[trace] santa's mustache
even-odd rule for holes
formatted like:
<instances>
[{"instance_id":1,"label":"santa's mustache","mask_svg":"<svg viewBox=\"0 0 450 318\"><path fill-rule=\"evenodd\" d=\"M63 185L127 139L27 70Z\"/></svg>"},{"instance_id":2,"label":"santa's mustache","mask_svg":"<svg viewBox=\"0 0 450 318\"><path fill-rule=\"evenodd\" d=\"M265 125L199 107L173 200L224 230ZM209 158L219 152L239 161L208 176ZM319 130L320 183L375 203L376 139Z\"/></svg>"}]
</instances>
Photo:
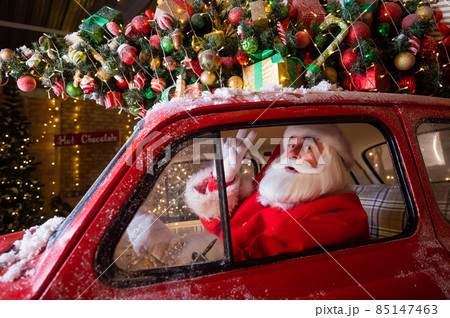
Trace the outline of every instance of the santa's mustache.
<instances>
[{"instance_id":1,"label":"santa's mustache","mask_svg":"<svg viewBox=\"0 0 450 318\"><path fill-rule=\"evenodd\" d=\"M284 160L278 161L274 166L275 169L283 170L290 173L314 174L320 173L323 169L323 165L319 165L315 167L312 166L308 161L301 159L291 159L287 158Z\"/></svg>"}]
</instances>

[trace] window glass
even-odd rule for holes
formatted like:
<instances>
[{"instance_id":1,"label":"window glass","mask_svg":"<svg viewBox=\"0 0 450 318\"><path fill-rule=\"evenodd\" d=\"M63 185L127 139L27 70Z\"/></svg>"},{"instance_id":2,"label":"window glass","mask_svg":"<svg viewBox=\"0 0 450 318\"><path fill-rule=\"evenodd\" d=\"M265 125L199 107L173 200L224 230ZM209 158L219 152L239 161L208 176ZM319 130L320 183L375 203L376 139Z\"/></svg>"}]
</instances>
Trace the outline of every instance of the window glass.
<instances>
[{"instance_id":1,"label":"window glass","mask_svg":"<svg viewBox=\"0 0 450 318\"><path fill-rule=\"evenodd\" d=\"M186 204L186 188L188 180L192 180L193 177L198 178L197 173L204 170L213 171L213 162L209 159L214 155L213 138L197 138L192 142L184 144L181 149L171 160L157 180L154 186L138 210L136 215L127 228L120 241L115 251L114 258L118 267L127 270L141 270L217 260L223 258L223 243L217 237L207 232L201 223L198 216L191 211ZM210 199L219 202L217 191L210 195Z\"/></svg>"},{"instance_id":2,"label":"window glass","mask_svg":"<svg viewBox=\"0 0 450 318\"><path fill-rule=\"evenodd\" d=\"M366 161L370 166L376 174L379 179L380 183L391 184L397 184L397 180L395 176L394 168L392 162L387 144L385 143L372 147L366 150L363 155Z\"/></svg>"},{"instance_id":3,"label":"window glass","mask_svg":"<svg viewBox=\"0 0 450 318\"><path fill-rule=\"evenodd\" d=\"M423 160L426 168L433 193L437 204L442 214L447 221L450 221L450 135L450 123L422 123L417 130L417 136Z\"/></svg>"}]
</instances>

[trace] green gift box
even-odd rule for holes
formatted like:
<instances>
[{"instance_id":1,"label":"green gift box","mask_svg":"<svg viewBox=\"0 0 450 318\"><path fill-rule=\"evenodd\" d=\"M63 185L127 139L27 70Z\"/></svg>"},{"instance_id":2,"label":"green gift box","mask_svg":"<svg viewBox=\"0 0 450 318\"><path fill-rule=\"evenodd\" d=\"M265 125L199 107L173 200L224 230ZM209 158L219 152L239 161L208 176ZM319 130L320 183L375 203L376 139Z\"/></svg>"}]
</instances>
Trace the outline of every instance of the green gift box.
<instances>
[{"instance_id":1,"label":"green gift box","mask_svg":"<svg viewBox=\"0 0 450 318\"><path fill-rule=\"evenodd\" d=\"M298 88L303 84L303 78L301 77L303 68L300 63L292 59L283 57L278 53L275 54L243 69L243 73L244 89L250 89L254 91L257 91L266 85L278 85L280 84L284 86ZM262 57L265 57L263 53Z\"/></svg>"},{"instance_id":2,"label":"green gift box","mask_svg":"<svg viewBox=\"0 0 450 318\"><path fill-rule=\"evenodd\" d=\"M105 6L102 8L93 15L84 21L78 28L88 33L92 40L99 44L103 44L106 40L105 36L107 33L106 23L110 22L115 22L119 24L123 24L123 18L121 12L112 8Z\"/></svg>"}]
</instances>

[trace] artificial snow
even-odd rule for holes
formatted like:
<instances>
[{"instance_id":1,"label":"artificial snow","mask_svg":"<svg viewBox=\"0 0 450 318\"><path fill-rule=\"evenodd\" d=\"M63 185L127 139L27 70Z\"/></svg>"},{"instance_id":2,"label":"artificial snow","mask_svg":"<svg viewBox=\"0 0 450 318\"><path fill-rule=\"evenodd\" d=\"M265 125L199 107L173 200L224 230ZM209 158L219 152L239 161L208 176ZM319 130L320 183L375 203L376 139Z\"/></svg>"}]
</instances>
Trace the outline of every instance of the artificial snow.
<instances>
[{"instance_id":1,"label":"artificial snow","mask_svg":"<svg viewBox=\"0 0 450 318\"><path fill-rule=\"evenodd\" d=\"M22 276L25 276L33 274L34 270L27 270L26 265L31 259L39 254L46 246L50 237L55 231L64 218L60 217L53 217L40 226L36 226L31 228L26 231L22 239L14 242L12 250L4 254L0 255L0 271L5 267L10 266L6 272L0 278L0 282L11 282L16 280Z\"/></svg>"}]
</instances>

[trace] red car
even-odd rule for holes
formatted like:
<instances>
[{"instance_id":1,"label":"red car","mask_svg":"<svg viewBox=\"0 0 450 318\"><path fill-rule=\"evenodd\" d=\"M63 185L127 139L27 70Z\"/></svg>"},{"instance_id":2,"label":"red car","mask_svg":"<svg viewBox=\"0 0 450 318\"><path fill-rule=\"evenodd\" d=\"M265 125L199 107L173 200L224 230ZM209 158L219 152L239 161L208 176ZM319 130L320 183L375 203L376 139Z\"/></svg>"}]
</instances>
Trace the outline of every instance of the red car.
<instances>
[{"instance_id":1,"label":"red car","mask_svg":"<svg viewBox=\"0 0 450 318\"><path fill-rule=\"evenodd\" d=\"M5 299L450 299L450 103L448 99L390 94L336 92L272 92L233 95L231 90L193 100L178 100L157 105L136 127L133 135L123 147L70 215L62 221L55 219L40 228L0 237L0 298ZM371 238L362 242L329 246L298 252L236 262L232 256L225 200L226 191L219 168L219 199L221 203L224 231L223 240L216 240L206 232L196 215L184 203L185 183L193 173L211 163L211 154L217 151L217 139L235 135L238 129L247 128L255 130L258 136L243 162L241 173L255 177L275 151L286 124L336 123L352 144L355 163L348 179L367 213ZM32 247L33 236L39 243Z\"/></svg>"}]
</instances>

